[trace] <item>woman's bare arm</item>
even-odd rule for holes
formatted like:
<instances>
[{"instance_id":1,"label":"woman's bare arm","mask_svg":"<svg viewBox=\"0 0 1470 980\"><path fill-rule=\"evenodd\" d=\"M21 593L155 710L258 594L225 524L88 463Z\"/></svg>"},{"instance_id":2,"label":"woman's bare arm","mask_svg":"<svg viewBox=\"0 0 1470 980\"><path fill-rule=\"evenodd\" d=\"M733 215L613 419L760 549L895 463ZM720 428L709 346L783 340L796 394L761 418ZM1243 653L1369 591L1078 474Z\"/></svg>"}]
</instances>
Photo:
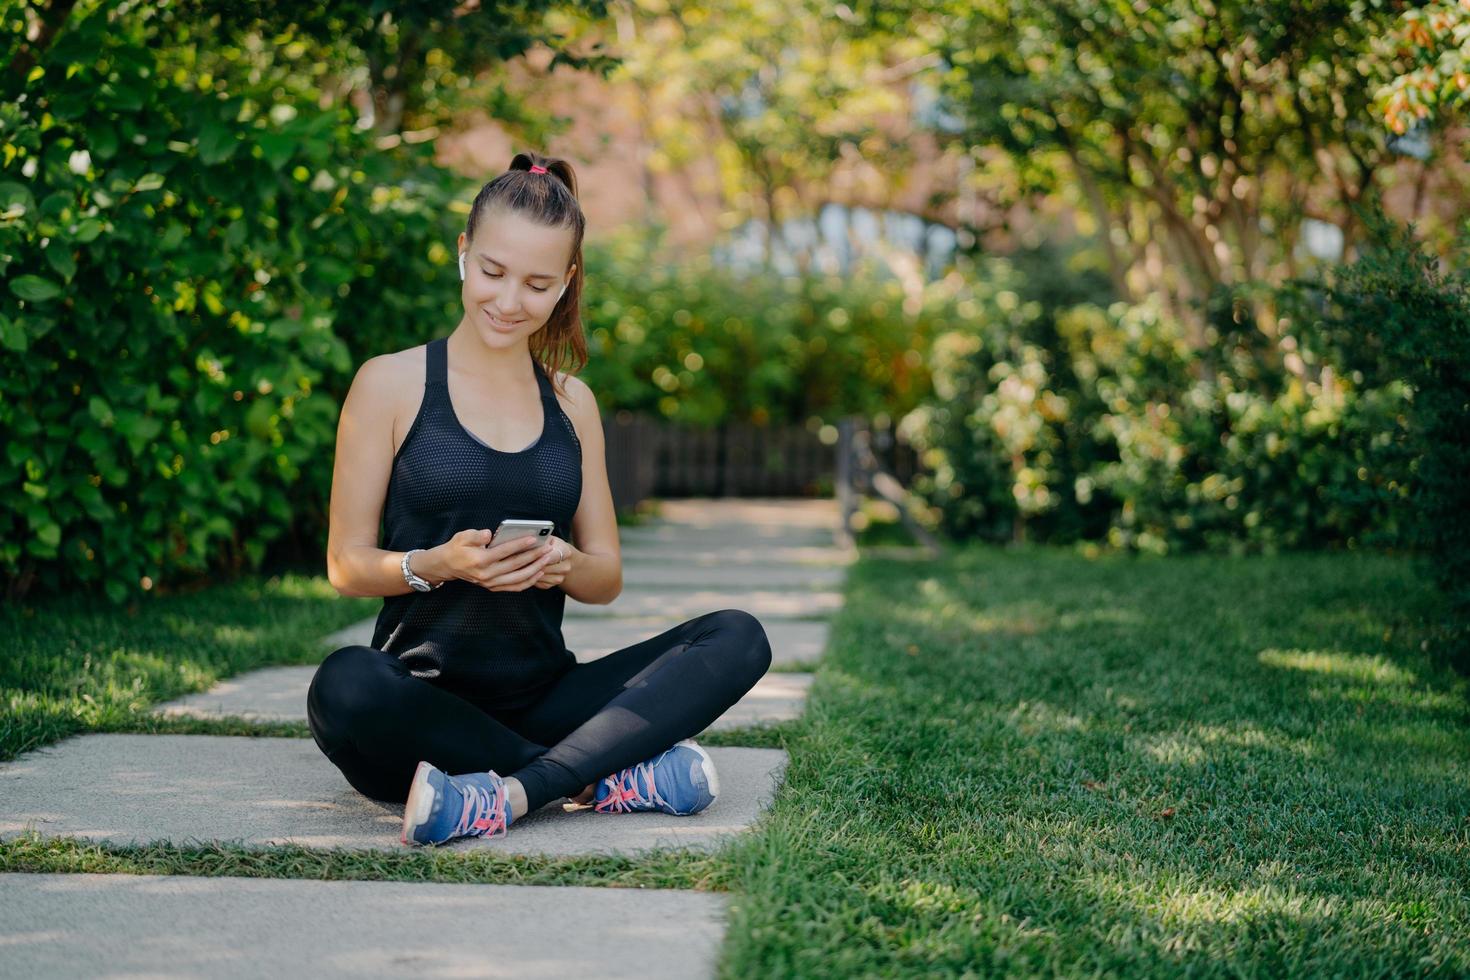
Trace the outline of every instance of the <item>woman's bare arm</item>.
<instances>
[{"instance_id":1,"label":"woman's bare arm","mask_svg":"<svg viewBox=\"0 0 1470 980\"><path fill-rule=\"evenodd\" d=\"M591 388L578 378L568 378L566 387L573 406L572 415L581 446L583 473L581 498L570 529L575 541L570 568L560 586L568 596L580 602L596 604L610 604L622 591L622 565L615 511L605 462L605 443L600 412Z\"/></svg>"},{"instance_id":2,"label":"woman's bare arm","mask_svg":"<svg viewBox=\"0 0 1470 980\"><path fill-rule=\"evenodd\" d=\"M392 552L378 548L378 535L394 453L392 441L396 405L395 386L404 373L392 354L371 358L359 368L342 407L338 428L330 502L327 554L328 579L339 594L350 596L391 596L412 591L401 573L402 552ZM421 566L426 555L417 553L410 564L415 573L435 582Z\"/></svg>"}]
</instances>

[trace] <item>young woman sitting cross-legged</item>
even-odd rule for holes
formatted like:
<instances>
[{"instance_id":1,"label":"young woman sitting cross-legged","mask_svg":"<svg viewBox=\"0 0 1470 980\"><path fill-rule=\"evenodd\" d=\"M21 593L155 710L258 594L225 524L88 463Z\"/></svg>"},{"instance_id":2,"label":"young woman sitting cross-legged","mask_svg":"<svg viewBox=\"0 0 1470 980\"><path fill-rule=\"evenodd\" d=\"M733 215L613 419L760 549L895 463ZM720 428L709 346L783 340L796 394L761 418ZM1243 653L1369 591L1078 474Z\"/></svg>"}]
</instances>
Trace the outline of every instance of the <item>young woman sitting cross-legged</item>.
<instances>
[{"instance_id":1,"label":"young woman sitting cross-legged","mask_svg":"<svg viewBox=\"0 0 1470 980\"><path fill-rule=\"evenodd\" d=\"M584 221L570 164L520 153L507 171L480 189L458 244L464 315L446 339L369 359L358 371L341 411L330 505L328 578L342 595L385 596L371 645L336 649L319 666L308 692L308 720L317 745L356 790L374 799L406 804L401 838L408 844L436 844L465 836L499 836L526 814L565 796L609 814L643 810L692 815L710 805L719 789L711 757L692 740L752 688L770 666L771 648L761 623L742 609L712 611L597 660L578 664L560 629L566 595L585 603L610 603L622 590L621 558L598 406L588 385L559 368L585 366L586 346L579 317ZM548 523L547 533L495 534L507 519Z\"/></svg>"}]
</instances>

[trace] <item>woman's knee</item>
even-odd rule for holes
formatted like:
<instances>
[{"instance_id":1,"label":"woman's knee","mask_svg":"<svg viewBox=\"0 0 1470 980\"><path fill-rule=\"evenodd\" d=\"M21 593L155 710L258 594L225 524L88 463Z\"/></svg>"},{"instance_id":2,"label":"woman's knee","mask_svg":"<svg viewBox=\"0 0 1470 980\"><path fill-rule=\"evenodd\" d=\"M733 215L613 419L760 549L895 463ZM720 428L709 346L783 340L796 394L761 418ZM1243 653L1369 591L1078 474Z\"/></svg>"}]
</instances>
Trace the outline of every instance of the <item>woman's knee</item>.
<instances>
[{"instance_id":1,"label":"woman's knee","mask_svg":"<svg viewBox=\"0 0 1470 980\"><path fill-rule=\"evenodd\" d=\"M314 725L350 718L379 707L381 683L388 677L382 662L383 653L371 647L355 645L337 649L327 656L318 667L309 686L307 698L309 720Z\"/></svg>"},{"instance_id":2,"label":"woman's knee","mask_svg":"<svg viewBox=\"0 0 1470 980\"><path fill-rule=\"evenodd\" d=\"M756 617L745 610L732 608L718 611L710 615L730 639L731 658L737 663L743 676L747 676L752 684L768 671L772 658L772 649L765 629Z\"/></svg>"}]
</instances>

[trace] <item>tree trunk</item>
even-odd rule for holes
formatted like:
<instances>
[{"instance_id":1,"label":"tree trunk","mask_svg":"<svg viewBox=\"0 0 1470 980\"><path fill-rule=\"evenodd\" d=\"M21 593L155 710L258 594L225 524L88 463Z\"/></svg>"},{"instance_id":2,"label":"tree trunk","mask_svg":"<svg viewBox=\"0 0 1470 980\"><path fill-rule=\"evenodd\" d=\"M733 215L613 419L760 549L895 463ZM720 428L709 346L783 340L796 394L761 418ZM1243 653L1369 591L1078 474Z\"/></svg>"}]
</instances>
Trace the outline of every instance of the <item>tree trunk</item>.
<instances>
[{"instance_id":1,"label":"tree trunk","mask_svg":"<svg viewBox=\"0 0 1470 980\"><path fill-rule=\"evenodd\" d=\"M1131 304L1135 300L1127 280L1127 266L1111 233L1117 223L1104 197L1100 185L1070 146L1067 152L1085 192L1098 229L1098 234L1103 244L1108 264L1110 278L1119 297Z\"/></svg>"}]
</instances>

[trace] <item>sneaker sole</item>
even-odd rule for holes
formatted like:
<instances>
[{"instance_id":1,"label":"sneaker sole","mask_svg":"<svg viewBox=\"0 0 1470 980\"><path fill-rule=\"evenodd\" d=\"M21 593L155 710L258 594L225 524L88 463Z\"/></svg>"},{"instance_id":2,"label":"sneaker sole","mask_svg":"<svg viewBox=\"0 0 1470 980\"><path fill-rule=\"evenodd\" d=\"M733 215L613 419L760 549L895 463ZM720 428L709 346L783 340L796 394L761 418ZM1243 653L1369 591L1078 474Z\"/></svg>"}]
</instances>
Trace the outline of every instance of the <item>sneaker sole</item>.
<instances>
[{"instance_id":1,"label":"sneaker sole","mask_svg":"<svg viewBox=\"0 0 1470 980\"><path fill-rule=\"evenodd\" d=\"M687 746L697 752L701 759L701 764L705 774L711 798L710 806L717 799L720 791L718 775L712 758L705 749L691 739L686 739L679 743Z\"/></svg>"},{"instance_id":2,"label":"sneaker sole","mask_svg":"<svg viewBox=\"0 0 1470 980\"><path fill-rule=\"evenodd\" d=\"M428 761L421 761L417 767L405 805L401 836L401 840L404 844L417 845L421 843L413 839L413 834L428 818L432 810L434 799L434 792L428 781L429 772L434 768Z\"/></svg>"}]
</instances>

